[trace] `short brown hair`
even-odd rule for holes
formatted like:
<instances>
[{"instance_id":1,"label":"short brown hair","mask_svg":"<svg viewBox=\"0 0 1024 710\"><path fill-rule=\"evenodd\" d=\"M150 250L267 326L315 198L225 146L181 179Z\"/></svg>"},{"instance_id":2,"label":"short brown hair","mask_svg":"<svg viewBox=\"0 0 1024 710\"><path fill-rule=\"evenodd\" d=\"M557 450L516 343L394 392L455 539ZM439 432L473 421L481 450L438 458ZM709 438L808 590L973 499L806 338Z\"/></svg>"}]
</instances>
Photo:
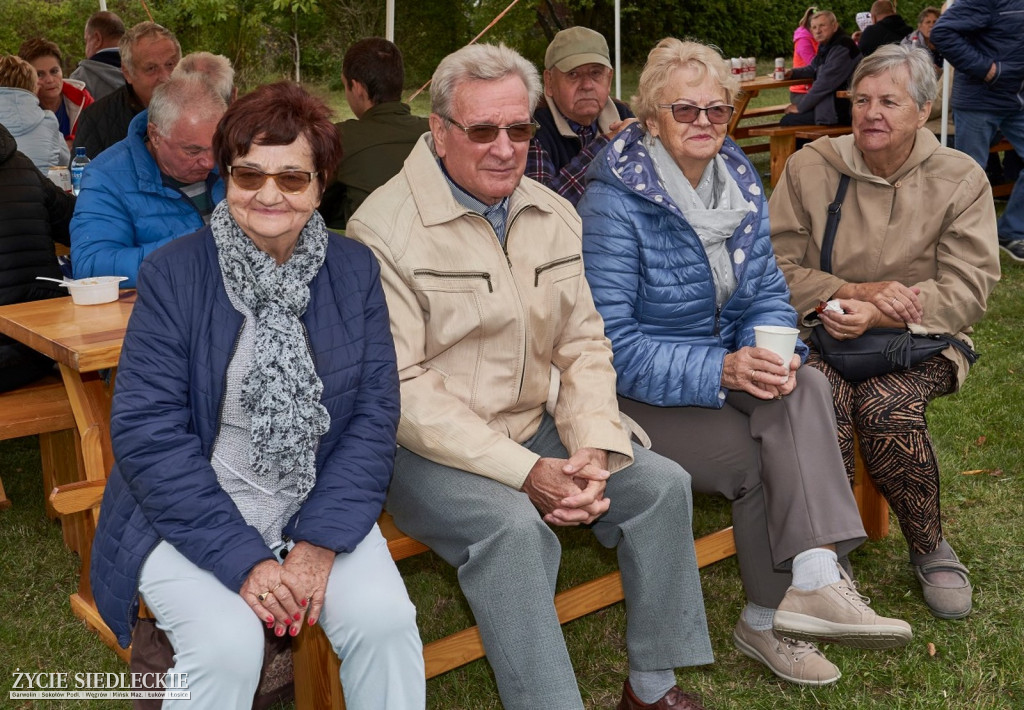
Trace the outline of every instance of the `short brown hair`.
<instances>
[{"instance_id":1,"label":"short brown hair","mask_svg":"<svg viewBox=\"0 0 1024 710\"><path fill-rule=\"evenodd\" d=\"M26 61L15 55L0 55L0 87L23 89L35 93L37 89L38 80L36 70Z\"/></svg>"},{"instance_id":2,"label":"short brown hair","mask_svg":"<svg viewBox=\"0 0 1024 710\"><path fill-rule=\"evenodd\" d=\"M18 52L18 56L27 62L31 62L40 57L51 56L55 57L59 65L63 66L63 56L57 44L44 38L35 38L24 41L21 45Z\"/></svg>"},{"instance_id":3,"label":"short brown hair","mask_svg":"<svg viewBox=\"0 0 1024 710\"><path fill-rule=\"evenodd\" d=\"M385 39L377 37L369 37L355 42L344 55L342 73L347 86L353 80L358 81L366 87L369 100L375 105L385 102L399 101L404 84L404 71L402 54L395 44Z\"/></svg>"},{"instance_id":4,"label":"short brown hair","mask_svg":"<svg viewBox=\"0 0 1024 710\"><path fill-rule=\"evenodd\" d=\"M321 194L341 159L342 150L337 130L331 120L331 111L323 101L313 96L297 84L285 81L262 86L233 103L221 119L213 140L213 149L220 173L227 180L227 169L234 159L247 155L253 145L289 145L301 135L305 137L311 147L314 169L318 175Z\"/></svg>"},{"instance_id":5,"label":"short brown hair","mask_svg":"<svg viewBox=\"0 0 1024 710\"><path fill-rule=\"evenodd\" d=\"M119 40L125 33L125 27L123 22L119 16L112 12L106 11L98 11L88 18L85 28L86 33L98 32L106 40Z\"/></svg>"}]
</instances>

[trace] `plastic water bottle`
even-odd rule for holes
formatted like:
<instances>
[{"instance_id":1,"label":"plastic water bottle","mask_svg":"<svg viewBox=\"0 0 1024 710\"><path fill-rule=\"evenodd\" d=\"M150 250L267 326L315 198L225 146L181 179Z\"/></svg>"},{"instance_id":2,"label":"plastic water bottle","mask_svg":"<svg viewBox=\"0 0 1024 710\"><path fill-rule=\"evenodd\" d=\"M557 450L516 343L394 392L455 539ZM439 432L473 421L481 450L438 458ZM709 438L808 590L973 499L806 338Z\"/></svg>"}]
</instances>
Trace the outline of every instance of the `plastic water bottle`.
<instances>
[{"instance_id":1,"label":"plastic water bottle","mask_svg":"<svg viewBox=\"0 0 1024 710\"><path fill-rule=\"evenodd\" d=\"M82 178L85 167L91 161L86 155L84 147L76 147L74 156L70 163L71 183L72 193L76 196L80 193Z\"/></svg>"}]
</instances>

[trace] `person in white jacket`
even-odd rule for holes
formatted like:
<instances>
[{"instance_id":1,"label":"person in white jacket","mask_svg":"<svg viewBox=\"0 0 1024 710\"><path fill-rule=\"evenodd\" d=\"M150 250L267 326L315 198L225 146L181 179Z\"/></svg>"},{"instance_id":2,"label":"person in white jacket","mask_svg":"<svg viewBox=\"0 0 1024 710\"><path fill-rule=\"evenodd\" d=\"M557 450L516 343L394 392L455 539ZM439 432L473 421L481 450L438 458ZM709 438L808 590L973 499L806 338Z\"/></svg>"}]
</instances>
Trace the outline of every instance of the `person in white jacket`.
<instances>
[{"instance_id":1,"label":"person in white jacket","mask_svg":"<svg viewBox=\"0 0 1024 710\"><path fill-rule=\"evenodd\" d=\"M50 166L68 166L70 151L60 132L57 119L53 112L43 110L40 106L36 95L37 77L35 69L27 62L14 55L2 55L0 59L0 124L4 125L16 140L19 151L28 156L41 172L46 173Z\"/></svg>"}]
</instances>

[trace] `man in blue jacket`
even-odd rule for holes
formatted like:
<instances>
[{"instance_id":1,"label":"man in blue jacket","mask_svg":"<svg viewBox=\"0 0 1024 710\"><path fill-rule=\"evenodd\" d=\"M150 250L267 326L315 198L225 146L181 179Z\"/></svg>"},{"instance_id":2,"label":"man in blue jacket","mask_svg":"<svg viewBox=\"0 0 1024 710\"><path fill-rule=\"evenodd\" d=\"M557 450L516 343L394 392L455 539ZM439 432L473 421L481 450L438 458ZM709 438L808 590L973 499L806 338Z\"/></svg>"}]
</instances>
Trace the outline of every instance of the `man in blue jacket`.
<instances>
[{"instance_id":1,"label":"man in blue jacket","mask_svg":"<svg viewBox=\"0 0 1024 710\"><path fill-rule=\"evenodd\" d=\"M104 152L87 166L71 227L71 256L75 278L104 275L127 276L124 287L134 287L139 265L148 254L173 239L200 229L207 223L214 207L226 195L223 182L214 168L212 141L217 124L226 109L225 101L199 75L172 79L156 89L148 109L133 118L127 137Z\"/></svg>"},{"instance_id":2,"label":"man in blue jacket","mask_svg":"<svg viewBox=\"0 0 1024 710\"><path fill-rule=\"evenodd\" d=\"M968 154L985 168L989 155L989 147L1000 130L1019 154L1024 154L1024 4L1019 0L959 0L936 22L930 39L956 69L953 88L952 105L956 130L956 148ZM1004 212L998 223L999 246L1016 261L1024 262L1024 178L1018 177Z\"/></svg>"}]
</instances>

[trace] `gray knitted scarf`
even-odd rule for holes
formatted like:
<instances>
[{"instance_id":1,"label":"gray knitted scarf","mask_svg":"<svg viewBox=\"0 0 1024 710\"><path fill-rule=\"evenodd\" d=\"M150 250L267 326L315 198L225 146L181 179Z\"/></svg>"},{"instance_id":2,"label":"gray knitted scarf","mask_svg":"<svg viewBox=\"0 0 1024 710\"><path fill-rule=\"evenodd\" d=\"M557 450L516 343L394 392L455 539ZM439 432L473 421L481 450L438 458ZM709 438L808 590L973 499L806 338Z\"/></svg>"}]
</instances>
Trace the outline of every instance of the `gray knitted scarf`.
<instances>
[{"instance_id":1,"label":"gray knitted scarf","mask_svg":"<svg viewBox=\"0 0 1024 710\"><path fill-rule=\"evenodd\" d=\"M300 500L304 498L315 484L315 454L319 439L329 428L329 414L320 401L324 385L316 372L300 317L305 313L310 297L309 284L324 262L328 236L323 220L316 210L302 231L293 253L281 266L268 254L258 249L230 214L225 200L213 212L210 225L217 248L220 267L226 285L251 311L255 319L255 352L251 368L243 380L241 399L242 407L251 415L251 439L250 464L258 475L276 474L278 478L295 477Z\"/></svg>"}]
</instances>

